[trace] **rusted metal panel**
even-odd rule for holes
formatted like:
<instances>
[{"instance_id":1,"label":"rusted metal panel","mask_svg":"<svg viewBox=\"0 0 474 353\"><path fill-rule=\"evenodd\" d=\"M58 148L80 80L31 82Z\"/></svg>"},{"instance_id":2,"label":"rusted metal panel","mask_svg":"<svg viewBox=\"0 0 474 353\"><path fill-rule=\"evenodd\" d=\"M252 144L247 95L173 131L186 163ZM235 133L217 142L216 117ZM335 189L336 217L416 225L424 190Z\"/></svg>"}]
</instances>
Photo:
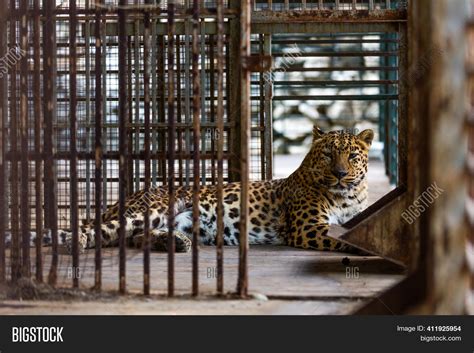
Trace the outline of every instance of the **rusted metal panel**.
<instances>
[{"instance_id":1,"label":"rusted metal panel","mask_svg":"<svg viewBox=\"0 0 474 353\"><path fill-rule=\"evenodd\" d=\"M249 148L251 135L250 118L251 113L250 102L250 70L243 68L241 74L240 85L242 101L240 113L241 129L241 149L240 172L241 179L240 220L240 237L239 242L240 246L239 257L239 276L237 288L238 294L242 297L247 296L248 290L248 248L249 204L249 192L248 188L249 180L249 174L250 152ZM240 23L240 56L243 60L250 57L250 24L251 4L250 0L244 0L242 3Z\"/></svg>"},{"instance_id":2,"label":"rusted metal panel","mask_svg":"<svg viewBox=\"0 0 474 353\"><path fill-rule=\"evenodd\" d=\"M371 206L358 216L342 226L331 226L328 236L329 236L373 254L378 255L390 261L403 266L409 261L410 250L408 247L410 234L407 230L408 224L403 222L400 215L405 210L407 197L403 188L398 188L391 192Z\"/></svg>"},{"instance_id":3,"label":"rusted metal panel","mask_svg":"<svg viewBox=\"0 0 474 353\"><path fill-rule=\"evenodd\" d=\"M199 25L200 5L198 0L194 0L193 5L193 25L192 48L192 60L193 64L192 69L193 95L193 184L193 203L192 207L193 231L192 262L192 294L196 297L199 293L199 285L198 281L199 271L199 255L198 248L200 229L199 195L200 191L200 144L201 136L200 132L201 128L200 113L200 107L201 87L199 75Z\"/></svg>"},{"instance_id":4,"label":"rusted metal panel","mask_svg":"<svg viewBox=\"0 0 474 353\"><path fill-rule=\"evenodd\" d=\"M263 10L252 13L252 25L257 24L287 23L291 24L300 23L310 23L314 22L321 23L327 22L334 23L372 23L401 22L406 21L407 15L407 11L403 9L387 10L354 10L350 11L344 10L331 10L326 10L289 11L271 11Z\"/></svg>"},{"instance_id":5,"label":"rusted metal panel","mask_svg":"<svg viewBox=\"0 0 474 353\"><path fill-rule=\"evenodd\" d=\"M174 0L168 1L168 55L167 59L168 71L168 98L167 102L168 124L168 195L169 199L168 212L168 242L167 246L168 250L168 297L174 296L175 287L174 284L175 262L175 237L174 233L175 211L175 139L175 113L174 90L175 86L174 77L174 39L175 33L174 29L175 21L175 5Z\"/></svg>"},{"instance_id":6,"label":"rusted metal panel","mask_svg":"<svg viewBox=\"0 0 474 353\"><path fill-rule=\"evenodd\" d=\"M458 63L464 60L463 44L465 44L464 29L465 10L449 0L438 1L420 0L411 2L411 17L409 32L411 36L409 55L409 65L416 64L417 60L435 47L442 54L431 61L421 80L411 87L408 102L410 120L408 126L408 149L410 153L408 157L407 192L409 205L435 182L443 191L432 204L406 229L417 243L410 242L410 247L419 251L414 268L406 280L381 295L361 309L358 313L390 313L405 312L410 307L410 313L465 313L465 293L469 287L467 269L465 265L465 244L469 231L464 212L466 199L465 150L467 134L465 120L464 67Z\"/></svg>"}]
</instances>

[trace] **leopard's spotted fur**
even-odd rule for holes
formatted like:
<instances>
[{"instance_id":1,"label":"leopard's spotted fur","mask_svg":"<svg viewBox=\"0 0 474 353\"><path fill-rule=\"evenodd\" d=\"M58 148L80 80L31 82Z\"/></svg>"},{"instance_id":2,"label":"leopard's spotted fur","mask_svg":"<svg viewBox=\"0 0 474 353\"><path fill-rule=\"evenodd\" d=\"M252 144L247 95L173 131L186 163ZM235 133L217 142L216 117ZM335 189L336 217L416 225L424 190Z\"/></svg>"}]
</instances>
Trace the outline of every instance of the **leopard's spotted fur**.
<instances>
[{"instance_id":1,"label":"leopard's spotted fur","mask_svg":"<svg viewBox=\"0 0 474 353\"><path fill-rule=\"evenodd\" d=\"M347 250L346 246L326 236L330 223L342 224L365 208L367 203L367 183L368 153L373 137L373 130L365 130L357 135L346 132L336 131L325 133L315 127L313 131L313 140L312 147L299 168L287 178L278 180L249 182L250 208L249 244L285 244L299 248L323 250ZM140 191L126 199L126 227L125 232L128 242L137 246L142 242L144 222L143 217L147 203L150 208L150 217L152 248L156 250L166 250L168 199L167 188L157 187L147 193ZM175 222L176 251L187 251L191 248L192 230L192 189L187 187L178 187L176 191ZM214 245L216 241L216 209L217 199L215 186L210 185L201 187L199 208L200 212L200 244ZM236 246L239 242L239 227L240 183L230 183L224 186L224 244ZM117 246L119 222L118 203L106 210L102 217L102 246ZM80 249L95 247L94 224L81 226L79 237ZM71 249L72 238L70 232L61 232L65 243Z\"/></svg>"}]
</instances>

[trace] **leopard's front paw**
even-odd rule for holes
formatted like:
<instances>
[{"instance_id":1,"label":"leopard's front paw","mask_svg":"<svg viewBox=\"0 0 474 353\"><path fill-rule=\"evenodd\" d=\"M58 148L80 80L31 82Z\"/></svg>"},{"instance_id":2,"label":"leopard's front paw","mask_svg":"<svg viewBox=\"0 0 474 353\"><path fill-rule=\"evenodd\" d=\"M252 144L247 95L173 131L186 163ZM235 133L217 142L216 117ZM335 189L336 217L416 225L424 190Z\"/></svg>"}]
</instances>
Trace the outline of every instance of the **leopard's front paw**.
<instances>
[{"instance_id":1,"label":"leopard's front paw","mask_svg":"<svg viewBox=\"0 0 474 353\"><path fill-rule=\"evenodd\" d=\"M72 254L73 250L73 241L72 232L69 232L65 234L64 233L64 237L63 242L69 254ZM87 243L87 237L84 233L79 233L79 239L78 243L79 253L84 253Z\"/></svg>"}]
</instances>

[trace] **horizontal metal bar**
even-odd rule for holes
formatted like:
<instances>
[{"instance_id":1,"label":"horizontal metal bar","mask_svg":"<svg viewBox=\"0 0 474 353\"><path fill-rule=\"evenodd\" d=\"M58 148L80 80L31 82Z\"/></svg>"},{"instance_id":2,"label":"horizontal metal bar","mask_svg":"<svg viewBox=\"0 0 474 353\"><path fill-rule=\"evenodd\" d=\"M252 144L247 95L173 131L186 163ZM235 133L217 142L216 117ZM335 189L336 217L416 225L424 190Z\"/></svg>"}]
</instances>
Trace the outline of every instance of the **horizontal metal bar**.
<instances>
[{"instance_id":1,"label":"horizontal metal bar","mask_svg":"<svg viewBox=\"0 0 474 353\"><path fill-rule=\"evenodd\" d=\"M398 67L394 66L368 66L364 67L358 66L349 66L345 67L316 67L296 68L298 67L292 68L276 67L271 70L274 71L281 70L285 72L317 72L321 71L323 72L346 71L398 71Z\"/></svg>"},{"instance_id":2,"label":"horizontal metal bar","mask_svg":"<svg viewBox=\"0 0 474 353\"><path fill-rule=\"evenodd\" d=\"M275 101L281 101L310 100L332 100L337 101L358 100L362 101L379 100L397 100L399 95L393 94L382 94L380 95L316 95L286 96L274 96L272 99ZM257 96L255 97L251 97L252 100L258 100L261 98Z\"/></svg>"},{"instance_id":3,"label":"horizontal metal bar","mask_svg":"<svg viewBox=\"0 0 474 353\"><path fill-rule=\"evenodd\" d=\"M398 80L360 80L346 81L324 80L320 81L312 80L310 81L272 81L272 85L291 86L300 86L298 85L307 86L355 86L355 87L363 85L377 85L398 84ZM252 81L252 84L259 84L259 81Z\"/></svg>"},{"instance_id":4,"label":"horizontal metal bar","mask_svg":"<svg viewBox=\"0 0 474 353\"><path fill-rule=\"evenodd\" d=\"M366 23L348 22L323 22L311 21L313 22L297 23L284 22L280 23L253 23L251 28L252 34L294 34L298 33L305 34L313 34L318 35L326 33L365 33L367 36L370 33L380 32L387 33L398 33L399 23L395 22Z\"/></svg>"},{"instance_id":5,"label":"horizontal metal bar","mask_svg":"<svg viewBox=\"0 0 474 353\"><path fill-rule=\"evenodd\" d=\"M320 10L294 11L271 11L267 10L257 11L252 14L252 25L258 23L279 23L284 22L289 23L316 22L332 22L343 23L351 22L362 23L399 22L405 22L407 19L407 11L403 9L387 10L338 10L322 9Z\"/></svg>"},{"instance_id":6,"label":"horizontal metal bar","mask_svg":"<svg viewBox=\"0 0 474 353\"><path fill-rule=\"evenodd\" d=\"M332 39L298 39L296 38L291 40L281 39L272 40L272 45L287 45L302 44L306 45L335 44L354 44L375 43L399 43L399 41L395 39L381 39L383 38L377 39L340 39L336 38ZM256 40L251 43L258 43Z\"/></svg>"},{"instance_id":7,"label":"horizontal metal bar","mask_svg":"<svg viewBox=\"0 0 474 353\"><path fill-rule=\"evenodd\" d=\"M272 56L277 57L286 57L291 56L292 58L305 57L374 57L384 56L382 57L391 56L398 56L400 52L396 51L342 51L340 52L289 52L285 53L277 52L272 53Z\"/></svg>"}]
</instances>

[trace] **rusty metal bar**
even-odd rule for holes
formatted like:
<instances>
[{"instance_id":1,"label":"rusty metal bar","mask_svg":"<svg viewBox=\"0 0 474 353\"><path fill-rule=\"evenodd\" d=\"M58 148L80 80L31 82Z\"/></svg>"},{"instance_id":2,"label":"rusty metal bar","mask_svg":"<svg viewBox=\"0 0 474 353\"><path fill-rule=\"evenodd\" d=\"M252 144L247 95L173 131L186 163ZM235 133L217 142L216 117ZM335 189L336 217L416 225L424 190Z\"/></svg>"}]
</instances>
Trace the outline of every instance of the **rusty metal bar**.
<instances>
[{"instance_id":1,"label":"rusty metal bar","mask_svg":"<svg viewBox=\"0 0 474 353\"><path fill-rule=\"evenodd\" d=\"M203 87L203 90L201 94L201 121L205 122L209 121L208 117L206 113L206 100L208 100L208 97L206 97L206 57L205 26L204 28L205 22L201 20L200 25L201 40L200 43L200 56L201 68L200 73L201 87ZM206 182L206 160L201 160L201 173L202 183L205 184ZM204 153L206 151L206 134L201 134L201 147Z\"/></svg>"},{"instance_id":2,"label":"rusty metal bar","mask_svg":"<svg viewBox=\"0 0 474 353\"><path fill-rule=\"evenodd\" d=\"M22 56L20 62L20 120L21 152L21 177L20 208L21 230L22 252L22 277L29 278L31 274L30 249L30 220L29 197L29 172L28 149L28 82L28 51L29 47L28 38L28 0L20 0L20 7L21 14L20 25L20 50Z\"/></svg>"},{"instance_id":3,"label":"rusty metal bar","mask_svg":"<svg viewBox=\"0 0 474 353\"><path fill-rule=\"evenodd\" d=\"M120 221L119 234L119 292L124 295L126 291L126 235L125 230L126 226L125 207L125 201L127 193L126 187L127 181L127 159L126 155L128 147L127 142L128 136L126 123L128 118L128 112L129 108L128 101L128 82L127 49L127 35L126 31L127 13L124 8L127 4L128 0L119 0L120 7L118 12L119 18L119 67L120 71L119 80L119 85L120 89L119 96L119 143L120 149L119 172L119 217Z\"/></svg>"},{"instance_id":4,"label":"rusty metal bar","mask_svg":"<svg viewBox=\"0 0 474 353\"><path fill-rule=\"evenodd\" d=\"M182 98L181 79L182 75L181 68L181 44L180 35L176 35L176 82L177 90L176 88L177 96L176 96L177 122L178 124L182 122ZM183 150L182 135L182 131L178 129L177 134L178 147L177 148L179 156L178 157L178 167L179 185L182 186L183 184L183 160L181 156Z\"/></svg>"},{"instance_id":5,"label":"rusty metal bar","mask_svg":"<svg viewBox=\"0 0 474 353\"><path fill-rule=\"evenodd\" d=\"M70 72L69 79L69 85L70 105L69 109L70 121L70 193L71 218L72 246L73 285L74 289L79 287L79 278L76 274L79 268L79 222L78 209L77 166L77 71L77 49L76 45L77 39L77 27L78 21L76 0L71 0L69 6L70 11L69 36L69 68Z\"/></svg>"},{"instance_id":6,"label":"rusty metal bar","mask_svg":"<svg viewBox=\"0 0 474 353\"><path fill-rule=\"evenodd\" d=\"M194 0L193 5L193 26L192 49L192 60L193 64L192 68L193 90L193 178L193 245L192 252L193 258L192 263L193 267L192 280L192 293L195 297L199 294L198 279L198 264L198 246L200 229L199 210L200 176L200 141L201 137L200 130L200 103L201 89L199 75L199 24L200 6L198 0ZM202 35L200 40L203 40Z\"/></svg>"},{"instance_id":7,"label":"rusty metal bar","mask_svg":"<svg viewBox=\"0 0 474 353\"><path fill-rule=\"evenodd\" d=\"M44 95L43 108L44 123L45 127L44 136L44 150L45 154L44 169L45 216L45 226L50 229L52 241L52 260L48 278L49 284L54 286L57 281L58 253L57 204L56 191L56 177L54 155L54 146L53 141L54 129L53 125L55 121L56 113L56 39L54 11L55 0L43 0L43 6L45 18L43 25L43 64L45 62L43 78Z\"/></svg>"},{"instance_id":8,"label":"rusty metal bar","mask_svg":"<svg viewBox=\"0 0 474 353\"><path fill-rule=\"evenodd\" d=\"M215 123L215 35L209 35L209 66L210 94L209 98L210 102L210 112L208 121ZM211 166L211 182L214 186L216 182L216 161L214 157L216 153L215 147L216 131L211 129L210 133L206 134L208 139L210 139L211 149L211 154L213 157L210 162Z\"/></svg>"},{"instance_id":9,"label":"rusty metal bar","mask_svg":"<svg viewBox=\"0 0 474 353\"><path fill-rule=\"evenodd\" d=\"M6 215L7 211L6 190L7 190L6 179L6 170L7 166L5 162L5 148L7 147L6 140L7 137L6 132L7 119L8 115L7 112L8 106L6 80L7 82L7 77L3 72L0 76L0 283L6 282L6 255L5 240L7 224L7 219ZM5 57L7 50L7 19L6 14L7 10L5 6L0 6L0 57Z\"/></svg>"},{"instance_id":10,"label":"rusty metal bar","mask_svg":"<svg viewBox=\"0 0 474 353\"><path fill-rule=\"evenodd\" d=\"M141 125L139 121L139 116L137 113L137 109L134 110L134 100L138 101L137 96L133 94L133 75L136 81L135 87L135 91L139 91L139 84L138 86L139 77L137 74L138 69L135 70L135 76L132 63L134 59L136 66L138 62L138 53L139 49L138 40L138 34L136 33L132 36L127 36L127 45L128 49L127 56L127 62L129 75L128 76L128 102L129 106L128 117L128 127L131 132L127 135L128 143L127 166L127 186L129 187L129 191L133 192L134 188L134 179L139 179L139 175L134 174L134 167L136 166L135 170L139 170L139 164L134 166L134 159L132 155L139 152L139 148L134 141L134 137L139 135L139 126ZM135 44L135 46L132 46L132 37ZM134 122L134 112L136 117ZM138 25L134 24L135 28ZM138 136L135 140L138 141ZM136 0L134 0L136 5Z\"/></svg>"},{"instance_id":11,"label":"rusty metal bar","mask_svg":"<svg viewBox=\"0 0 474 353\"><path fill-rule=\"evenodd\" d=\"M152 123L157 123L158 114L157 89L158 84L157 75L157 39L156 26L157 22L156 18L153 18L151 26L152 30L151 31L151 70L153 74L151 75L152 83ZM152 185L155 187L157 183L157 163L156 159L152 159ZM157 142L157 132L154 128L152 131L151 144L152 153L156 153L158 145Z\"/></svg>"},{"instance_id":12,"label":"rusty metal bar","mask_svg":"<svg viewBox=\"0 0 474 353\"><path fill-rule=\"evenodd\" d=\"M185 123L191 125L191 102L190 93L191 89L190 76L190 69L191 65L190 60L190 34L191 30L189 21L185 19L185 47L184 51L185 73L184 81L185 93ZM190 129L185 129L185 153L190 153L191 140L191 136ZM185 181L187 186L191 185L190 184L190 160L186 159L185 165L186 181ZM185 0L185 6L188 10L190 0Z\"/></svg>"},{"instance_id":13,"label":"rusty metal bar","mask_svg":"<svg viewBox=\"0 0 474 353\"><path fill-rule=\"evenodd\" d=\"M318 3L318 10L320 10L324 9L324 7L323 0L319 0ZM336 8L337 10L337 7Z\"/></svg>"},{"instance_id":14,"label":"rusty metal bar","mask_svg":"<svg viewBox=\"0 0 474 353\"><path fill-rule=\"evenodd\" d=\"M144 187L145 193L149 193L151 181L150 150L150 69L150 65L151 28L150 13L147 11L144 12L144 81L144 130L145 174ZM143 246L144 258L143 262L144 270L144 295L150 295L150 229L150 212L149 205L147 202L144 217L144 242ZM145 4L151 4L151 0L147 0Z\"/></svg>"},{"instance_id":15,"label":"rusty metal bar","mask_svg":"<svg viewBox=\"0 0 474 353\"><path fill-rule=\"evenodd\" d=\"M99 292L102 288L102 234L101 230L102 216L101 217L102 210L102 161L103 157L102 138L102 123L104 115L103 109L104 103L102 92L102 62L103 58L102 53L102 36L105 24L102 18L101 10L100 6L96 6L96 11L94 28L95 42L95 218L94 223L95 245L95 272L94 288ZM96 4L101 4L101 0L97 0Z\"/></svg>"},{"instance_id":16,"label":"rusty metal bar","mask_svg":"<svg viewBox=\"0 0 474 353\"><path fill-rule=\"evenodd\" d=\"M134 46L133 50L134 70L133 72L135 81L134 86L135 93L133 99L130 96L130 100L134 102L134 116L137 127L140 123L140 39L139 35L140 29L140 22L138 18L134 21L134 33L133 40ZM134 175L133 179L134 183L130 184L130 191L133 192L140 190L140 161L135 159L134 167ZM134 144L133 148L131 146L131 151L133 150L137 153L140 149L140 131L138 127L134 130L134 139L132 139L133 133L130 134L130 142ZM134 0L134 4L138 5L138 0ZM129 163L133 162L129 156ZM132 166L130 165L130 170L133 170ZM131 81L131 75L130 73L130 83ZM133 89L130 86L130 91Z\"/></svg>"},{"instance_id":17,"label":"rusty metal bar","mask_svg":"<svg viewBox=\"0 0 474 353\"><path fill-rule=\"evenodd\" d=\"M19 175L18 170L18 127L17 104L17 69L16 65L12 65L10 71L10 126L11 162L11 208L10 206L11 215L10 219L11 225L11 278L14 283L20 276L20 268L21 270L20 257L19 220L18 179ZM10 20L10 50L18 50L16 42L16 21ZM10 11L14 10L16 5L16 0L10 0Z\"/></svg>"},{"instance_id":18,"label":"rusty metal bar","mask_svg":"<svg viewBox=\"0 0 474 353\"><path fill-rule=\"evenodd\" d=\"M264 75L264 71L260 71L259 74L258 87L259 85L258 93L259 91L259 125L262 131L260 138L260 171L262 180L267 179L266 172L266 158L267 156L265 148L266 147L265 132L264 134L265 128L265 104L266 98L264 88L265 84ZM259 55L263 57L264 51L264 34L257 35L259 39L258 41Z\"/></svg>"},{"instance_id":19,"label":"rusty metal bar","mask_svg":"<svg viewBox=\"0 0 474 353\"><path fill-rule=\"evenodd\" d=\"M240 163L241 179L240 219L239 273L237 291L240 297L246 297L248 292L248 247L249 197L248 187L249 179L250 147L249 149L251 134L250 113L251 115L250 100L251 93L250 86L250 72L246 69L241 69L241 93L242 101L240 114L241 126L241 159ZM240 58L244 59L250 56L250 37L251 9L249 0L244 0L242 3L240 23L241 23L240 46Z\"/></svg>"},{"instance_id":20,"label":"rusty metal bar","mask_svg":"<svg viewBox=\"0 0 474 353\"><path fill-rule=\"evenodd\" d=\"M168 70L168 99L167 103L168 109L168 122L169 126L168 133L168 188L169 196L168 219L168 296L173 297L174 295L175 241L174 228L175 216L175 143L175 121L174 98L174 55L175 9L175 5L174 0L168 0L168 56L167 60Z\"/></svg>"},{"instance_id":21,"label":"rusty metal bar","mask_svg":"<svg viewBox=\"0 0 474 353\"><path fill-rule=\"evenodd\" d=\"M158 55L157 59L158 75L159 96L159 100L158 121L166 125L166 119L165 114L166 112L165 101L165 43L164 36L161 34L158 38ZM158 150L164 154L166 150L166 131L160 131L158 135L158 142L159 140ZM160 160L158 167L158 175L161 175L161 180L164 185L166 184L166 160Z\"/></svg>"},{"instance_id":22,"label":"rusty metal bar","mask_svg":"<svg viewBox=\"0 0 474 353\"><path fill-rule=\"evenodd\" d=\"M224 172L223 163L224 141L224 60L224 31L223 0L217 0L217 24L218 28L217 41L217 90L218 94L217 99L217 130L218 134L217 147L217 204L216 208L217 214L217 232L216 237L217 259L217 293L221 296L224 292L224 280L223 275L224 249L223 251L224 240L223 236L224 230L224 213L223 194Z\"/></svg>"},{"instance_id":23,"label":"rusty metal bar","mask_svg":"<svg viewBox=\"0 0 474 353\"><path fill-rule=\"evenodd\" d=\"M41 101L41 57L41 44L40 21L40 0L35 0L33 14L33 27L34 35L33 39L34 53L34 75L33 79L34 103L34 129L35 149L37 153L42 153L42 144L41 137L43 126L42 122ZM36 280L43 283L43 256L42 252L43 234L43 208L42 204L43 196L42 163L42 159L39 155L35 160L35 220L36 242Z\"/></svg>"},{"instance_id":24,"label":"rusty metal bar","mask_svg":"<svg viewBox=\"0 0 474 353\"><path fill-rule=\"evenodd\" d=\"M85 18L85 41L84 45L85 65L85 102L86 100L85 113L86 117L85 121L88 126L91 122L91 69L90 46L91 28L89 18ZM86 203L86 221L90 223L91 203L91 164L88 160L85 167L86 177L85 193ZM89 150L91 141L90 137L91 129L86 125L85 131L86 149ZM90 5L89 0L85 0L85 7L87 11ZM76 68L76 75L78 73L77 66ZM76 47L78 47L78 43L76 43Z\"/></svg>"},{"instance_id":25,"label":"rusty metal bar","mask_svg":"<svg viewBox=\"0 0 474 353\"><path fill-rule=\"evenodd\" d=\"M264 133L265 147L264 145L265 157L265 178L270 181L273 177L273 120L272 115L273 111L272 107L273 87L273 81L266 79L264 85L264 95L265 99L264 106L265 114ZM272 55L272 39L271 35L267 34L264 36L263 55Z\"/></svg>"},{"instance_id":26,"label":"rusty metal bar","mask_svg":"<svg viewBox=\"0 0 474 353\"><path fill-rule=\"evenodd\" d=\"M102 76L102 97L103 101L102 108L102 119L106 122L107 110L107 65L107 36L105 32L106 24L106 20L104 19L103 27L101 32L102 52L103 53L102 58L101 66ZM102 174L103 183L102 184L102 203L101 207L103 212L105 212L107 208L107 166L107 156L106 158L107 150L107 128L103 127L102 133L103 138L102 142L102 152L104 155L102 162L103 167Z\"/></svg>"}]
</instances>

